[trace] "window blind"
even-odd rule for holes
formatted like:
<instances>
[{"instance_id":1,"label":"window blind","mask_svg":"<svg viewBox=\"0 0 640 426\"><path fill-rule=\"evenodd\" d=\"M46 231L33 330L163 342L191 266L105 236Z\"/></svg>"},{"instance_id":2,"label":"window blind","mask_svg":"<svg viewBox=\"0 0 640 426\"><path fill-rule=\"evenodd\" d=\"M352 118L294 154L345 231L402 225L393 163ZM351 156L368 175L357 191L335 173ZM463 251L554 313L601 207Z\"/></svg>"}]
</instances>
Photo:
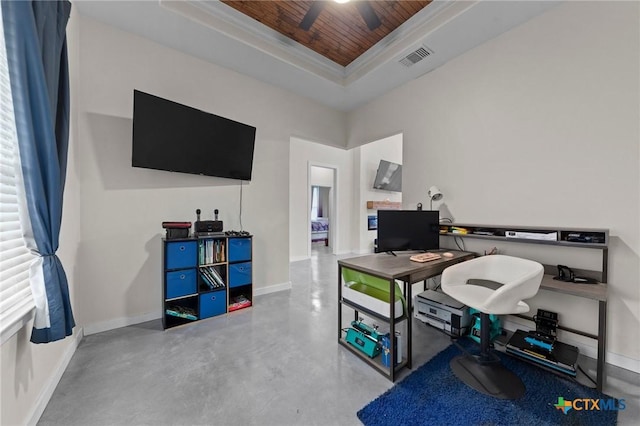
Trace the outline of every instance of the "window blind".
<instances>
[{"instance_id":1,"label":"window blind","mask_svg":"<svg viewBox=\"0 0 640 426\"><path fill-rule=\"evenodd\" d=\"M34 307L29 280L29 266L34 256L29 251L26 247L21 229L19 211L19 193L18 186L21 181L15 124L15 119L10 85L3 25L0 18L0 335L2 343L22 326L22 322Z\"/></svg>"}]
</instances>

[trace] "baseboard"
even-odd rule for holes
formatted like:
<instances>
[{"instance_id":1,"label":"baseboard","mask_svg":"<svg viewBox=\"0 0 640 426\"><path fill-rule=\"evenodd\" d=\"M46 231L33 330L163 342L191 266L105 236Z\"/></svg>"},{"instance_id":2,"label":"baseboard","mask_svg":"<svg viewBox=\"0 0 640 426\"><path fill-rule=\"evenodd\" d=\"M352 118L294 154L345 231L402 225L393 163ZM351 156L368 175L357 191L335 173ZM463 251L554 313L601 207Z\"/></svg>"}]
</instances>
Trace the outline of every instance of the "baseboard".
<instances>
[{"instance_id":1,"label":"baseboard","mask_svg":"<svg viewBox=\"0 0 640 426\"><path fill-rule=\"evenodd\" d=\"M640 360L633 359L622 355L607 351L605 355L606 359L606 363L640 374ZM565 343L578 347L580 354L593 359L597 359L597 342L592 339L595 345L589 345L580 341L574 340L567 336L558 339ZM527 327L517 322L503 319L503 328L511 332L513 332L519 329L527 329Z\"/></svg>"},{"instance_id":2,"label":"baseboard","mask_svg":"<svg viewBox=\"0 0 640 426\"><path fill-rule=\"evenodd\" d=\"M72 342L66 349L60 363L55 370L53 375L38 396L37 401L28 417L27 426L35 426L38 422L51 398L69 363L77 348L84 336L84 332L82 327L77 327L76 331L72 336L68 337Z\"/></svg>"},{"instance_id":3,"label":"baseboard","mask_svg":"<svg viewBox=\"0 0 640 426\"><path fill-rule=\"evenodd\" d=\"M610 352L607 352L606 357L607 363L617 366L636 373L640 374L640 360L633 359L626 356Z\"/></svg>"},{"instance_id":4,"label":"baseboard","mask_svg":"<svg viewBox=\"0 0 640 426\"><path fill-rule=\"evenodd\" d=\"M310 256L297 256L290 258L290 262L296 262L305 260L309 260L310 258Z\"/></svg>"},{"instance_id":5,"label":"baseboard","mask_svg":"<svg viewBox=\"0 0 640 426\"><path fill-rule=\"evenodd\" d=\"M98 323L87 325L84 328L84 335L90 335L115 329L125 327L158 319L161 319L162 312L150 312L139 316L118 318ZM292 285L290 281L285 283L254 289L253 294L256 296L292 289Z\"/></svg>"},{"instance_id":6,"label":"baseboard","mask_svg":"<svg viewBox=\"0 0 640 426\"><path fill-rule=\"evenodd\" d=\"M150 312L139 316L119 318L114 319L94 324L86 325L84 328L84 335L90 335L119 328L154 320L161 318L161 312Z\"/></svg>"},{"instance_id":7,"label":"baseboard","mask_svg":"<svg viewBox=\"0 0 640 426\"><path fill-rule=\"evenodd\" d=\"M288 282L254 289L253 294L254 296L258 296L277 292L282 291L289 290L292 288L292 284L289 280Z\"/></svg>"}]
</instances>

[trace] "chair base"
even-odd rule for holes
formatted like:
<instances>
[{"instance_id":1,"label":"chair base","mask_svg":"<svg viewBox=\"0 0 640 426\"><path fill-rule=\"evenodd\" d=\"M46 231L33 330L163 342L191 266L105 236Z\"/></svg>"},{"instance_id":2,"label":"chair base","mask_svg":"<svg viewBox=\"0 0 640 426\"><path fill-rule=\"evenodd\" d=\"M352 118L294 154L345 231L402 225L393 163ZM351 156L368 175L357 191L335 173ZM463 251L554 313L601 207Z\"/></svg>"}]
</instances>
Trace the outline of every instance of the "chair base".
<instances>
[{"instance_id":1,"label":"chair base","mask_svg":"<svg viewBox=\"0 0 640 426\"><path fill-rule=\"evenodd\" d=\"M480 362L473 357L468 355L461 355L454 358L450 361L450 366L456 377L469 386L479 392L500 399L511 400L521 398L525 393L525 386L519 377L505 367L499 362Z\"/></svg>"}]
</instances>

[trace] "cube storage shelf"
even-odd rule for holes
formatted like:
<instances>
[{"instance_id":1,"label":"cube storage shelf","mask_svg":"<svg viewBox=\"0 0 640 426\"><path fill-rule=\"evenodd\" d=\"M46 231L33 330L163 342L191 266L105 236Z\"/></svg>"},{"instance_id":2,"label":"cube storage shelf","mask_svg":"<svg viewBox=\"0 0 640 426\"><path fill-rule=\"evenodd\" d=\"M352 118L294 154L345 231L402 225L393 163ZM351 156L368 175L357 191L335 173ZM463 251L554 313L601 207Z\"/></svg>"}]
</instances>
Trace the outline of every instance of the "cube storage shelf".
<instances>
[{"instance_id":1,"label":"cube storage shelf","mask_svg":"<svg viewBox=\"0 0 640 426\"><path fill-rule=\"evenodd\" d=\"M165 329L224 314L251 306L253 297L252 284L252 236L234 237L219 236L221 237L193 237L177 239L163 239L163 328Z\"/></svg>"}]
</instances>

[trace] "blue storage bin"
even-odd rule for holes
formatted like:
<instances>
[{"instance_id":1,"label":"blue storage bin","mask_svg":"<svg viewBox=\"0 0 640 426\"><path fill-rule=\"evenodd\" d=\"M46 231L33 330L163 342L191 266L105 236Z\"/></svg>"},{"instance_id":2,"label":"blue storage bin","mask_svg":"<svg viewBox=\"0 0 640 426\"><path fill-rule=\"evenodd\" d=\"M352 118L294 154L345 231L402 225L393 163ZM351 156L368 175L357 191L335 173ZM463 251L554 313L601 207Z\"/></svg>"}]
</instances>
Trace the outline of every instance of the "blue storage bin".
<instances>
[{"instance_id":1,"label":"blue storage bin","mask_svg":"<svg viewBox=\"0 0 640 426\"><path fill-rule=\"evenodd\" d=\"M248 261L252 259L251 254L251 238L228 238L228 262Z\"/></svg>"},{"instance_id":2,"label":"blue storage bin","mask_svg":"<svg viewBox=\"0 0 640 426\"><path fill-rule=\"evenodd\" d=\"M229 274L229 287L235 287L252 283L252 269L251 262L243 262L245 263L230 264L228 268Z\"/></svg>"},{"instance_id":3,"label":"blue storage bin","mask_svg":"<svg viewBox=\"0 0 640 426\"><path fill-rule=\"evenodd\" d=\"M200 295L200 319L207 318L226 313L226 291L216 291L214 292L205 293Z\"/></svg>"},{"instance_id":4,"label":"blue storage bin","mask_svg":"<svg viewBox=\"0 0 640 426\"><path fill-rule=\"evenodd\" d=\"M169 272L166 273L166 298L168 299L180 297L196 293L197 285L197 277L195 268L177 271Z\"/></svg>"},{"instance_id":5,"label":"blue storage bin","mask_svg":"<svg viewBox=\"0 0 640 426\"><path fill-rule=\"evenodd\" d=\"M174 269L195 267L197 263L197 241L181 241L179 242L166 242L166 269Z\"/></svg>"}]
</instances>

